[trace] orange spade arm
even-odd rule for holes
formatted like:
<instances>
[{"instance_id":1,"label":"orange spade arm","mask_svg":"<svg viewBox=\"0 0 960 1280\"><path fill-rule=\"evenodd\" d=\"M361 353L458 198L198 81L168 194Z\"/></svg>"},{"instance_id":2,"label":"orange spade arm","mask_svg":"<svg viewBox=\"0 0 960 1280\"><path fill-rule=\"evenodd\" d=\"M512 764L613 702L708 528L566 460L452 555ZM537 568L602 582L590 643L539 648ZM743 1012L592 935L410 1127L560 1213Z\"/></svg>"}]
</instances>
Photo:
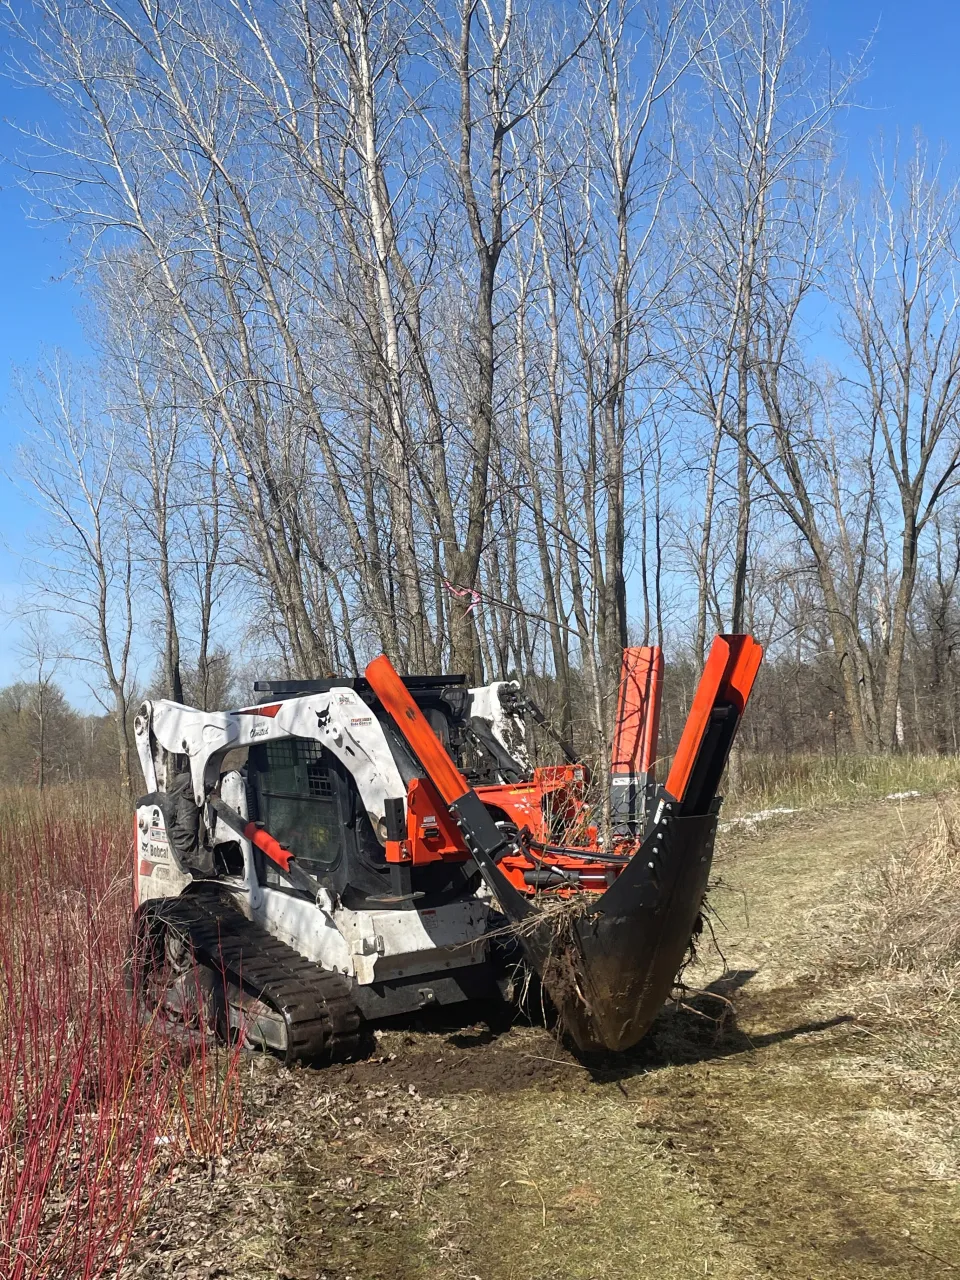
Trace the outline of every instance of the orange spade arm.
<instances>
[{"instance_id":1,"label":"orange spade arm","mask_svg":"<svg viewBox=\"0 0 960 1280\"><path fill-rule=\"evenodd\" d=\"M763 655L763 647L749 635L732 634L715 636L664 788L675 799L701 808L711 802L737 728L749 698ZM698 796L688 796L688 788L699 775L702 785ZM727 720L722 734L708 734L708 730L715 729L721 717Z\"/></svg>"},{"instance_id":2,"label":"orange spade arm","mask_svg":"<svg viewBox=\"0 0 960 1280\"><path fill-rule=\"evenodd\" d=\"M370 663L365 670L366 679L419 761L425 774L449 810L481 872L501 904L513 918L520 918L531 909L526 900L502 874L495 863L505 849L513 847L498 826L480 798L464 778L431 727L387 657L382 655Z\"/></svg>"},{"instance_id":3,"label":"orange spade arm","mask_svg":"<svg viewBox=\"0 0 960 1280\"><path fill-rule=\"evenodd\" d=\"M660 689L663 676L663 656L659 647L626 647L623 656L611 765L612 774L652 774L655 765L660 715Z\"/></svg>"},{"instance_id":4,"label":"orange spade arm","mask_svg":"<svg viewBox=\"0 0 960 1280\"><path fill-rule=\"evenodd\" d=\"M430 780L448 806L454 803L470 791L469 786L440 742L386 655L382 655L370 662L365 671L366 679L416 755Z\"/></svg>"}]
</instances>

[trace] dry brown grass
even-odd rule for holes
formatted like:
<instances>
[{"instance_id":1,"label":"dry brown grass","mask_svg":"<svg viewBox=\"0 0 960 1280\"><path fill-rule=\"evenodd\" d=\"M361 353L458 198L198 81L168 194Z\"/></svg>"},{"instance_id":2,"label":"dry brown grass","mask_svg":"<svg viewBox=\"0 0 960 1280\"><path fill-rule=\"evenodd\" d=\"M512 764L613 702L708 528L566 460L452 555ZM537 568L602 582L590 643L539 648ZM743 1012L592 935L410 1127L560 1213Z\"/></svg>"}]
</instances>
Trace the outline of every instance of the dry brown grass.
<instances>
[{"instance_id":1,"label":"dry brown grass","mask_svg":"<svg viewBox=\"0 0 960 1280\"><path fill-rule=\"evenodd\" d=\"M726 891L716 926L729 968L748 975L721 1030L680 1008L637 1053L595 1069L576 1062L544 1027L459 1024L455 1010L384 1026L370 1059L319 1071L289 1070L256 1058L244 1072L255 1133L214 1182L186 1178L169 1186L158 1232L128 1259L128 1276L276 1280L276 1276L336 1280L606 1280L790 1277L818 1280L922 1280L960 1270L960 1216L957 1195L960 1038L945 1026L950 996L918 973L852 966L866 883L879 892L879 870L909 823L917 831L934 820L935 801L845 805L826 813L811 812L720 844Z\"/></svg>"},{"instance_id":2,"label":"dry brown grass","mask_svg":"<svg viewBox=\"0 0 960 1280\"><path fill-rule=\"evenodd\" d=\"M917 838L893 850L885 860L869 873L865 889L864 934L868 961L877 969L909 972L938 981L960 968L960 804L953 800L940 800L935 818Z\"/></svg>"},{"instance_id":3,"label":"dry brown grass","mask_svg":"<svg viewBox=\"0 0 960 1280\"><path fill-rule=\"evenodd\" d=\"M918 792L926 796L960 788L960 759L954 756L908 754L867 756L841 753L837 756L793 753L783 756L765 753L741 756L736 780L729 771L721 788L726 794L723 816L728 818L747 813L781 807L821 810L833 805L881 799L891 794Z\"/></svg>"}]
</instances>

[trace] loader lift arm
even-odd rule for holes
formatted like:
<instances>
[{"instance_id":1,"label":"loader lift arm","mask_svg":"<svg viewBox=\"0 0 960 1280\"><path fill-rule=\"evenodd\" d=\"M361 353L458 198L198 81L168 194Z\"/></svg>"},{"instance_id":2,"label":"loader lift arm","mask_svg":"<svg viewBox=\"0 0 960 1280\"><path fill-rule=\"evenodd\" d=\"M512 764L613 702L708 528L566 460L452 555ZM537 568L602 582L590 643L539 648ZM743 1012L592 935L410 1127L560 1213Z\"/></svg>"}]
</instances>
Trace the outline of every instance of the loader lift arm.
<instances>
[{"instance_id":1,"label":"loader lift arm","mask_svg":"<svg viewBox=\"0 0 960 1280\"><path fill-rule=\"evenodd\" d=\"M478 795L465 781L385 655L372 661L365 676L408 744L459 827L468 848L505 915L515 924L528 961L541 977L575 1043L582 1050L624 1050L639 1041L669 994L693 933L707 886L719 805L716 791L761 661L762 647L749 636L716 636L667 780L658 797L654 816L641 845L609 889L598 898L574 904L562 927L516 890L497 867L497 859L517 845L499 829Z\"/></svg>"},{"instance_id":2,"label":"loader lift arm","mask_svg":"<svg viewBox=\"0 0 960 1280\"><path fill-rule=\"evenodd\" d=\"M263 853L286 876L292 887L314 898L319 887L296 863L292 851L279 843L265 828L263 823L246 819L222 800L219 796L214 795L209 798L210 807L229 829L241 837L247 839Z\"/></svg>"}]
</instances>

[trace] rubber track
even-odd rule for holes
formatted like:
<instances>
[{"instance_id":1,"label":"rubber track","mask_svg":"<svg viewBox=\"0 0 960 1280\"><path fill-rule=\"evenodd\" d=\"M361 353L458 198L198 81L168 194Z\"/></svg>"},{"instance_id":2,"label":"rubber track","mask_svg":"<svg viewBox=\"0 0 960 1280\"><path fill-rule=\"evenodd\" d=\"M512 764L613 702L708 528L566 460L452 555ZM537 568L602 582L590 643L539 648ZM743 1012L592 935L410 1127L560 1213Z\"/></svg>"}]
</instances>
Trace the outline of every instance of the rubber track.
<instances>
[{"instance_id":1,"label":"rubber track","mask_svg":"<svg viewBox=\"0 0 960 1280\"><path fill-rule=\"evenodd\" d=\"M342 975L325 971L245 917L224 895L189 894L173 899L157 900L152 916L186 932L196 957L280 1013L287 1026L288 1045L284 1061L330 1062L352 1057L358 1049L360 1016L351 996L349 981Z\"/></svg>"}]
</instances>

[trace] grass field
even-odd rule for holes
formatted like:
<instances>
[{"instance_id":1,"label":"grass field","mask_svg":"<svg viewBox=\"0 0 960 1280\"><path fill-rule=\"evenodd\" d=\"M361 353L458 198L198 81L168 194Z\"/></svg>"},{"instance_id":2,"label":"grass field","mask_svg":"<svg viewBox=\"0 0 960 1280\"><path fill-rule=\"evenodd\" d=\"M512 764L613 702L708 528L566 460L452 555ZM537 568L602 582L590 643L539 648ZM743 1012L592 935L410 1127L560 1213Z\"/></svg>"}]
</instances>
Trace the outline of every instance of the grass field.
<instances>
[{"instance_id":1,"label":"grass field","mask_svg":"<svg viewBox=\"0 0 960 1280\"><path fill-rule=\"evenodd\" d=\"M960 790L960 757L927 755L879 756L792 754L788 756L746 756L740 764L736 785L728 775L724 817L782 807L804 809L886 797L895 794L918 790L923 795Z\"/></svg>"},{"instance_id":2,"label":"grass field","mask_svg":"<svg viewBox=\"0 0 960 1280\"><path fill-rule=\"evenodd\" d=\"M862 768L823 799L814 766L796 765L789 779L768 770L737 804L802 809L753 829L735 826L720 840L711 900L715 938L686 973L688 996L665 1012L637 1051L585 1066L546 1029L473 1008L456 1020L412 1020L383 1029L368 1059L326 1070L285 1070L268 1058L200 1060L136 1024L126 1005L121 971L129 903L127 818L94 802L64 812L56 800L5 805L0 851L0 1274L21 1280L107 1276L239 1280L576 1280L707 1276L912 1279L960 1271L960 1017L955 980L960 968L959 910L942 909L935 929L927 926L960 880L956 821L929 796L892 801L874 796L945 787L947 767L935 760L914 768Z\"/></svg>"},{"instance_id":3,"label":"grass field","mask_svg":"<svg viewBox=\"0 0 960 1280\"><path fill-rule=\"evenodd\" d=\"M880 867L937 817L934 800L864 803L779 820L751 835L729 836L719 850L714 925L724 958L709 948L687 980L707 989L664 1013L649 1038L631 1054L585 1067L543 1028L486 1021L415 1021L384 1031L370 1059L318 1073L251 1063L248 1100L270 1139L256 1137L221 1182L192 1204L195 1239L171 1231L157 1242L150 1273L257 1280L279 1275L295 1280L573 1280L695 1277L919 1280L960 1269L960 1018L948 987L932 972L893 965L874 951L871 896Z\"/></svg>"}]
</instances>

